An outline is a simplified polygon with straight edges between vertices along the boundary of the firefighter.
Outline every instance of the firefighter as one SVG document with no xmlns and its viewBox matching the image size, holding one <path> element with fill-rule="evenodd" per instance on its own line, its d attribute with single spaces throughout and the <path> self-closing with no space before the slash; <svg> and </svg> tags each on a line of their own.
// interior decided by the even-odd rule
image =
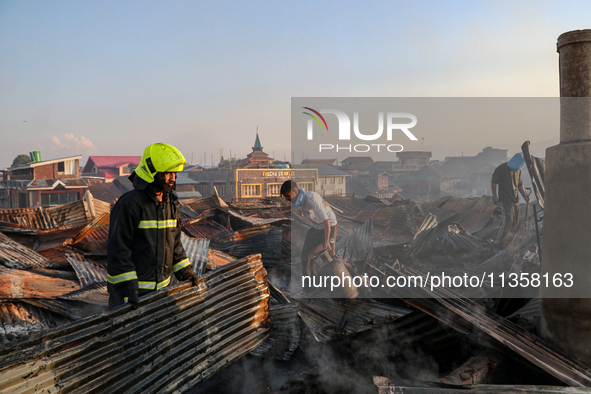
<svg viewBox="0 0 591 394">
<path fill-rule="evenodd" d="M 111 211 L 108 244 L 107 284 L 109 295 L 109 308 L 112 309 L 126 302 L 137 308 L 139 296 L 164 288 L 170 284 L 173 273 L 179 281 L 191 281 L 195 285 L 198 279 L 192 268 L 181 242 L 181 232 L 178 220 L 179 212 L 177 195 L 173 192 L 175 187 L 176 173 L 182 171 L 185 160 L 180 151 L 168 144 L 158 143 L 147 146 L 137 168 L 129 177 L 133 184 L 134 189 L 122 195 Z"/>
</svg>

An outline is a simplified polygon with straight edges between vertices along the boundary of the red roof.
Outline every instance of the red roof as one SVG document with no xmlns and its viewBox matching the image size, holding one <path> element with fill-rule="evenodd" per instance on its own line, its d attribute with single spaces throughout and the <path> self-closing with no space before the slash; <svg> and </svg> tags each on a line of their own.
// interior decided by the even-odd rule
<svg viewBox="0 0 591 394">
<path fill-rule="evenodd" d="M 90 172 L 90 165 L 91 161 L 99 168 L 117 168 L 122 165 L 130 163 L 139 164 L 142 156 L 90 156 L 84 168 L 83 172 Z"/>
<path fill-rule="evenodd" d="M 141 160 L 141 156 L 90 156 L 88 160 L 92 160 L 97 167 L 117 167 L 122 164 L 129 163 L 139 164 L 140 160 Z"/>
</svg>

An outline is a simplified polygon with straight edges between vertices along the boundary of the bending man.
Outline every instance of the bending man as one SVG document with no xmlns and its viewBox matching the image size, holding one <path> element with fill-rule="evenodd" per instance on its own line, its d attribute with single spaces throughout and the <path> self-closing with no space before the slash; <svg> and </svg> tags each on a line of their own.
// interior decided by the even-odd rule
<svg viewBox="0 0 591 394">
<path fill-rule="evenodd" d="M 308 217 L 312 221 L 313 226 L 307 233 L 301 255 L 302 269 L 302 275 L 311 277 L 313 269 L 310 259 L 323 248 L 330 252 L 334 250 L 334 243 L 336 238 L 337 222 L 336 217 L 331 208 L 318 193 L 299 189 L 296 182 L 290 180 L 283 183 L 280 190 L 280 194 L 295 207 L 299 207 Z"/>
</svg>

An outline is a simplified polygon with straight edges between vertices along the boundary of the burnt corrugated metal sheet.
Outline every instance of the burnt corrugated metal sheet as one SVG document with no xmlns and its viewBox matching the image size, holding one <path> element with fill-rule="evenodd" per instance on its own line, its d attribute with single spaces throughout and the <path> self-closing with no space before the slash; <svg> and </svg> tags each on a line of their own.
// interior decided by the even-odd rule
<svg viewBox="0 0 591 394">
<path fill-rule="evenodd" d="M 70 246 L 56 246 L 56 247 L 44 249 L 39 251 L 39 255 L 40 254 L 51 261 L 60 264 L 64 264 L 68 263 L 66 258 L 66 254 L 70 253 L 74 253 L 77 251 Z"/>
<path fill-rule="evenodd" d="M 349 259 L 352 252 L 353 260 L 364 260 L 367 254 L 371 254 L 373 246 L 372 232 L 373 228 L 373 217 L 371 219 L 349 234 L 343 237 L 337 242 L 335 247 L 336 253 L 345 259 Z M 343 255 L 346 247 L 347 251 L 347 256 Z"/>
<path fill-rule="evenodd" d="M 280 221 L 289 219 L 289 215 L 285 212 L 281 212 L 277 213 L 277 215 L 269 213 L 266 216 L 262 211 L 256 214 L 247 216 L 242 214 L 236 210 L 228 209 L 227 212 L 229 214 L 253 225 L 258 225 L 274 223 Z"/>
<path fill-rule="evenodd" d="M 424 256 L 430 253 L 451 253 L 459 251 L 473 251 L 481 246 L 481 241 L 464 230 L 462 226 L 458 223 L 444 224 L 439 224 L 436 217 L 429 213 L 427 217 L 421 226 L 410 246 L 408 254 L 412 257 L 419 257 Z"/>
<path fill-rule="evenodd" d="M 54 228 L 58 225 L 48 212 L 42 207 L 35 208 L 9 209 L 0 209 L 0 221 L 10 223 L 18 224 L 27 228 L 34 229 L 40 229 L 42 230 Z"/>
<path fill-rule="evenodd" d="M 185 392 L 258 346 L 268 334 L 269 291 L 266 280 L 267 276 L 259 255 L 238 260 L 218 270 L 208 273 L 196 288 L 186 284 L 154 292 L 140 299 L 139 309 L 135 311 L 127 304 L 111 312 L 93 316 L 50 332 L 42 336 L 34 335 L 28 340 L 0 350 L 0 392 L 23 393 L 27 392 L 124 393 Z"/>
<path fill-rule="evenodd" d="M 18 269 L 37 268 L 51 267 L 55 264 L 44 256 L 13 241 L 0 232 L 0 264 L 6 267 Z"/>
<path fill-rule="evenodd" d="M 469 198 L 465 198 L 445 197 L 433 202 L 422 204 L 420 208 L 424 214 L 430 213 L 436 216 L 439 222 L 441 223 L 450 219 L 460 223 L 468 232 L 473 233 L 485 227 L 489 220 L 493 212 L 496 207 L 492 201 L 492 197 L 488 196 L 483 196 L 479 199 Z"/>
<path fill-rule="evenodd" d="M 301 333 L 300 319 L 298 313 L 299 303 L 288 303 L 286 304 L 279 304 L 271 305 L 269 311 L 269 315 L 271 322 L 271 328 L 268 337 L 251 353 L 253 356 L 288 361 L 296 350 L 300 342 Z"/>
<path fill-rule="evenodd" d="M 326 196 L 323 198 L 326 202 L 342 211 L 344 214 L 353 213 L 357 213 L 363 211 L 368 211 L 376 210 L 376 206 L 362 199 L 354 197 L 327 196 Z"/>
<path fill-rule="evenodd" d="M 94 198 L 92 203 L 94 207 L 94 212 L 96 216 L 100 216 L 104 213 L 110 213 L 112 206 L 110 203 Z"/>
<path fill-rule="evenodd" d="M 77 304 L 70 301 L 66 301 L 57 299 L 23 299 L 22 301 L 28 304 L 47 310 L 65 317 L 72 320 L 78 320 L 89 315 L 84 313 L 83 314 L 83 309 Z"/>
<path fill-rule="evenodd" d="M 83 250 L 89 252 L 97 250 L 101 250 L 106 252 L 107 247 L 107 243 L 109 231 L 109 224 L 100 227 L 88 234 L 81 240 L 75 244 L 75 247 Z"/>
<path fill-rule="evenodd" d="M 76 281 L 42 275 L 28 271 L 15 269 L 9 269 L 0 267 L 0 299 L 42 298 L 54 298 L 81 288 L 76 279 Z"/>
<path fill-rule="evenodd" d="M 354 299 L 348 300 L 344 303 L 340 303 L 328 298 L 320 298 L 314 299 L 299 299 L 300 305 L 300 315 L 305 323 L 311 331 L 315 339 L 320 342 L 336 338 L 341 336 L 364 331 L 375 327 L 375 322 L 380 320 L 384 322 L 388 319 L 392 321 L 409 313 L 409 309 L 391 306 L 372 300 L 366 300 Z"/>
<path fill-rule="evenodd" d="M 181 233 L 181 241 L 187 255 L 192 264 L 193 271 L 198 275 L 203 275 L 207 264 L 209 252 L 209 247 L 210 239 L 199 239 L 191 238 Z"/>
<path fill-rule="evenodd" d="M 285 209 L 271 209 L 258 211 L 254 213 L 247 211 L 238 211 L 240 214 L 248 217 L 266 219 L 289 219 L 291 216 L 291 211 L 290 207 Z"/>
<path fill-rule="evenodd" d="M 181 227 L 183 231 L 188 235 L 194 238 L 207 238 L 212 239 L 231 233 L 231 230 L 216 222 L 212 218 L 208 217 L 207 218 L 199 219 L 195 221 L 190 220 L 185 223 L 181 222 Z"/>
<path fill-rule="evenodd" d="M 110 212 L 104 212 L 91 221 L 78 232 L 75 236 L 68 239 L 64 241 L 63 245 L 73 244 L 77 243 L 81 241 L 86 237 L 91 234 L 98 229 L 106 225 L 110 222 Z"/>
<path fill-rule="evenodd" d="M 85 260 L 84 256 L 77 254 L 66 254 L 66 259 L 74 269 L 82 287 L 82 289 L 99 286 L 106 286 L 107 282 L 107 271 L 99 268 L 92 265 Z"/>
<path fill-rule="evenodd" d="M 239 258 L 256 253 L 262 254 L 263 262 L 272 264 L 279 262 L 281 255 L 282 230 L 267 224 L 247 228 L 221 237 L 211 241 L 210 246 L 214 248 Z"/>
<path fill-rule="evenodd" d="M 106 285 L 95 284 L 90 286 L 83 289 L 76 290 L 59 296 L 59 299 L 84 302 L 84 303 L 107 307 L 109 297 Z"/>
<path fill-rule="evenodd" d="M 236 260 L 237 258 L 228 254 L 210 247 L 208 255 L 208 266 L 217 267 L 223 266 L 228 264 Z"/>
<path fill-rule="evenodd" d="M 202 198 L 189 200 L 183 200 L 182 204 L 187 206 L 195 212 L 200 214 L 204 211 L 211 209 L 216 208 L 216 205 L 214 201 L 211 197 L 206 198 Z"/>
<path fill-rule="evenodd" d="M 458 293 L 448 289 L 436 288 L 431 292 L 428 287 L 422 290 L 429 294 L 434 299 L 405 299 L 406 302 L 456 329 L 463 331 L 465 326 L 470 325 L 477 328 L 535 365 L 568 385 L 576 387 L 591 387 L 591 369 L 564 353 L 549 346 L 540 338 L 524 330 L 524 329 L 469 299 L 461 297 Z M 404 274 L 416 275 L 421 273 L 413 270 L 404 270 Z M 463 323 L 455 321 L 449 312 L 463 319 Z"/>
<path fill-rule="evenodd" d="M 81 225 L 91 219 L 90 213 L 88 213 L 83 200 L 74 202 L 53 207 L 46 208 L 48 213 L 59 226 Z"/>
</svg>

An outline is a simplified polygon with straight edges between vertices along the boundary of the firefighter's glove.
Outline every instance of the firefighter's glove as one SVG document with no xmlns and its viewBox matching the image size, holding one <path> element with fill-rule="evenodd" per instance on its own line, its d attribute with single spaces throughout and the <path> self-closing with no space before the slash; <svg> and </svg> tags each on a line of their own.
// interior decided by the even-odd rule
<svg viewBox="0 0 591 394">
<path fill-rule="evenodd" d="M 196 286 L 198 282 L 199 278 L 194 272 L 191 267 L 189 267 L 184 270 L 180 279 L 182 281 L 191 281 L 194 287 L 195 286 Z"/>
<path fill-rule="evenodd" d="M 108 283 L 109 301 L 109 309 L 111 310 L 127 302 L 131 305 L 133 309 L 137 309 L 139 304 L 138 297 L 138 284 L 137 280 L 133 280 L 127 281 L 115 285 Z"/>
</svg>

